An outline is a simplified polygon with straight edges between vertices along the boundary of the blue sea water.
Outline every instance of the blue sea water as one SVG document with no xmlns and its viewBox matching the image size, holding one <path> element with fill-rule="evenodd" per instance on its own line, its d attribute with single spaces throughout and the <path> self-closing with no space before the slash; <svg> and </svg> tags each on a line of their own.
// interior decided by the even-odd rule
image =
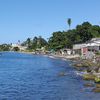
<svg viewBox="0 0 100 100">
<path fill-rule="evenodd" d="M 76 73 L 75 74 L 75 70 L 70 64 L 71 62 L 67 61 L 69 62 L 59 59 L 54 59 L 40 55 L 33 55 L 25 54 L 10 52 L 3 52 L 1 56 L 0 57 L 0 100 L 100 100 L 100 94 L 91 92 L 91 88 L 86 88 L 83 86 L 84 82 L 79 75 L 78 77 Z M 62 72 L 63 72 L 67 75 L 63 76 L 58 75 Z"/>
</svg>

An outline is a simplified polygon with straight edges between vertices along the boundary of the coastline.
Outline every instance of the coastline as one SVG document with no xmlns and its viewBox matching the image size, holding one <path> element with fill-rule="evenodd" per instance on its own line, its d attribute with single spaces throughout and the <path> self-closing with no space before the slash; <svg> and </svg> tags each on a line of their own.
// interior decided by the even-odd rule
<svg viewBox="0 0 100 100">
<path fill-rule="evenodd" d="M 60 58 L 64 60 L 72 60 L 80 58 L 79 57 L 79 55 L 59 55 L 55 54 L 52 54 L 48 55 L 48 57 L 53 58 Z"/>
<path fill-rule="evenodd" d="M 22 52 L 16 52 L 19 53 L 27 54 L 36 55 L 41 55 L 49 57 L 53 59 L 58 59 L 58 58 L 63 60 L 66 61 L 71 61 L 72 63 L 71 62 L 72 67 L 76 69 L 77 73 L 75 73 L 83 78 L 81 79 L 88 81 L 88 83 L 83 86 L 89 87 L 93 86 L 93 90 L 91 91 L 96 92 L 100 92 L 100 61 L 99 64 L 95 63 L 91 60 L 88 60 L 80 59 L 78 55 L 73 56 L 75 55 L 68 56 L 64 55 L 52 54 L 38 54 L 37 52 L 37 54 L 33 52 L 26 52 L 20 51 Z M 66 74 L 64 73 L 59 74 L 62 75 L 62 76 Z M 12 51 L 3 51 L 6 52 L 14 52 Z M 92 84 L 91 82 L 92 80 Z"/>
<path fill-rule="evenodd" d="M 100 61 L 99 64 L 92 61 L 93 60 L 88 60 L 80 59 L 79 56 L 72 56 L 74 55 L 70 56 L 65 56 L 52 54 L 47 56 L 54 59 L 57 58 L 61 58 L 63 60 L 67 61 L 71 60 L 73 63 L 72 64 L 73 68 L 75 68 L 77 72 L 76 74 L 80 76 L 81 76 L 84 81 L 87 81 L 87 83 L 83 85 L 86 87 L 90 87 L 91 88 L 92 86 L 92 92 L 100 93 Z"/>
</svg>

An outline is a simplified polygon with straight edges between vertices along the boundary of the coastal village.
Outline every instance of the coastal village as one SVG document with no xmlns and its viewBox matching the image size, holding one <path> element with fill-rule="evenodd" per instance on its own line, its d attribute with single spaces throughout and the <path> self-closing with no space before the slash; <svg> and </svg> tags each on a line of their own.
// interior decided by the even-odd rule
<svg viewBox="0 0 100 100">
<path fill-rule="evenodd" d="M 93 80 L 96 86 L 95 87 L 93 90 L 95 92 L 100 92 L 100 54 L 99 56 L 100 52 L 100 38 L 92 38 L 91 40 L 86 42 L 87 43 L 77 44 L 73 45 L 73 48 L 72 49 L 64 48 L 59 50 L 55 52 L 56 51 L 48 51 L 44 49 L 46 48 L 42 47 L 41 49 L 37 49 L 36 51 L 29 52 L 32 54 L 39 54 L 48 55 L 49 57 L 53 57 L 62 58 L 66 60 L 70 60 L 75 61 L 77 62 L 75 63 L 74 64 L 75 67 L 78 71 L 83 72 L 83 79 L 88 80 Z M 20 52 L 25 52 L 27 51 L 27 47 L 26 46 L 22 46 L 18 43 L 16 44 L 12 44 L 12 49 L 15 48 L 19 48 Z M 89 83 L 84 85 L 88 86 L 94 86 L 92 82 L 92 84 Z M 61 74 L 64 75 L 64 73 Z M 29 53 L 28 51 L 27 53 Z"/>
<path fill-rule="evenodd" d="M 100 7 L 100 0 L 41 0 L 1 0 L 0 5 L 0 47 L 0 100 L 100 100 L 100 15 L 99 11 Z"/>
<path fill-rule="evenodd" d="M 21 43 L 18 39 L 18 41 L 16 44 L 10 43 L 12 44 L 4 44 L 0 45 L 0 51 L 12 51 L 17 52 L 26 53 L 34 55 L 34 54 L 47 55 L 48 57 L 55 58 L 60 58 L 66 60 L 70 60 L 73 62 L 72 65 L 79 73 L 83 73 L 81 75 L 84 80 L 89 80 L 89 83 L 84 85 L 92 87 L 91 86 L 95 87 L 93 89 L 94 92 L 100 92 L 100 27 L 97 25 L 93 25 L 88 22 L 85 22 L 80 25 L 77 25 L 75 29 L 70 29 L 67 31 L 63 31 L 53 32 L 51 37 L 48 40 L 48 41 L 41 37 L 42 36 L 31 38 L 27 38 L 27 40 Z M 71 20 L 72 19 L 68 19 L 68 24 L 70 28 Z M 63 73 L 61 73 L 61 75 L 66 75 Z M 91 79 L 93 82 L 95 83 L 91 83 Z"/>
<path fill-rule="evenodd" d="M 89 41 L 85 43 L 81 44 L 77 44 L 73 45 L 73 49 L 64 48 L 57 51 L 56 52 L 51 50 L 52 51 L 48 51 L 44 48 L 46 47 L 39 48 L 35 50 L 37 51 L 33 51 L 30 53 L 36 54 L 40 54 L 38 53 L 43 54 L 53 54 L 68 58 L 68 59 L 73 58 L 81 57 L 83 59 L 94 59 L 94 62 L 97 61 L 96 57 L 96 53 L 99 53 L 100 51 L 100 38 L 94 38 Z M 19 43 L 15 43 L 17 44 L 12 44 L 11 46 L 11 50 L 15 49 L 13 48 L 18 48 L 20 52 L 23 51 L 23 52 L 27 52 L 27 46 L 23 46 Z"/>
</svg>

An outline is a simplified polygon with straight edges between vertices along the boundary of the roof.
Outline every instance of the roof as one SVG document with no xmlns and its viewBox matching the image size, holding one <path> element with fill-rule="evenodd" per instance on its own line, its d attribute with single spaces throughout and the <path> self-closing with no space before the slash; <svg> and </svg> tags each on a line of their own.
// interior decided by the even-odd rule
<svg viewBox="0 0 100 100">
<path fill-rule="evenodd" d="M 75 44 L 74 46 L 73 44 L 73 49 L 80 49 L 87 46 L 85 45 L 87 44 Z"/>
<path fill-rule="evenodd" d="M 81 44 L 77 44 L 73 45 L 73 49 L 80 49 L 84 47 L 96 46 L 100 46 L 100 38 L 94 38 L 89 41 L 85 43 Z"/>
</svg>

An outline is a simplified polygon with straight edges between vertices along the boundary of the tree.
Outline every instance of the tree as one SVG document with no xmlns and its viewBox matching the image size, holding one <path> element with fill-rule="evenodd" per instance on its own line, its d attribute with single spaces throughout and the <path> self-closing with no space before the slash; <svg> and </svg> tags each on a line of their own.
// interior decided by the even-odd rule
<svg viewBox="0 0 100 100">
<path fill-rule="evenodd" d="M 100 37 L 100 27 L 97 25 L 93 25 L 91 28 L 91 33 L 93 36 L 94 37 Z"/>
<path fill-rule="evenodd" d="M 54 32 L 52 35 L 52 37 L 50 37 L 48 42 L 49 46 L 50 49 L 54 49 L 57 50 L 62 48 L 65 47 L 65 37 L 63 33 L 64 32 L 57 31 L 59 32 Z"/>
<path fill-rule="evenodd" d="M 27 49 L 30 50 L 37 50 L 35 49 L 40 48 L 46 46 L 48 45 L 46 44 L 48 44 L 46 40 L 40 36 L 38 37 L 35 36 L 32 40 L 29 38 L 24 42 L 22 44 L 23 46 L 27 46 Z"/>
<path fill-rule="evenodd" d="M 83 43 L 89 40 L 91 40 L 91 39 L 93 36 L 91 32 L 91 28 L 92 26 L 89 22 L 85 22 L 81 25 L 77 25 L 76 30 L 77 34 L 80 36 L 81 40 L 80 42 Z"/>
<path fill-rule="evenodd" d="M 39 39 L 39 43 L 40 47 L 43 47 L 47 45 L 47 41 L 43 38 L 41 36 L 37 39 Z"/>
<path fill-rule="evenodd" d="M 32 42 L 30 38 L 27 38 L 26 42 L 27 48 L 27 49 L 31 49 Z"/>
<path fill-rule="evenodd" d="M 73 46 L 73 44 L 80 43 L 84 43 L 90 40 L 95 37 L 96 39 L 96 37 L 100 37 L 100 26 L 96 25 L 93 25 L 88 22 L 84 22 L 80 25 L 77 25 L 75 29 L 70 29 L 71 24 L 72 22 L 71 23 L 71 18 L 68 18 L 67 22 L 69 26 L 69 30 L 65 32 L 66 31 L 61 31 L 53 32 L 52 36 L 49 38 L 48 42 L 43 38 L 41 36 L 37 37 L 34 37 L 32 41 L 29 37 L 25 42 L 22 43 L 23 46 L 27 46 L 28 44 L 28 49 L 33 50 L 37 49 L 38 48 L 44 47 L 44 46 L 50 49 L 57 50 L 67 47 L 68 48 L 72 48 Z"/>
<path fill-rule="evenodd" d="M 80 25 L 77 25 L 75 29 L 69 30 L 66 32 L 62 31 L 64 32 L 59 31 L 57 32 L 53 32 L 52 36 L 50 37 L 48 42 L 49 46 L 50 49 L 54 49 L 56 50 L 61 49 L 66 47 L 68 48 L 72 48 L 73 46 L 73 44 L 80 43 L 84 43 L 90 40 L 94 37 L 100 37 L 100 27 L 98 26 L 94 26 L 92 25 L 88 22 L 84 22 Z M 71 24 L 71 19 L 68 20 L 69 28 Z"/>
<path fill-rule="evenodd" d="M 67 22 L 69 27 L 69 31 L 70 30 L 71 22 L 72 24 L 71 18 L 68 18 Z"/>
<path fill-rule="evenodd" d="M 35 49 L 37 48 L 37 45 L 38 37 L 35 36 L 32 41 L 32 49 L 36 50 Z"/>
<path fill-rule="evenodd" d="M 11 47 L 11 45 L 7 44 L 3 44 L 1 45 L 0 46 L 0 51 L 10 51 Z"/>
</svg>

